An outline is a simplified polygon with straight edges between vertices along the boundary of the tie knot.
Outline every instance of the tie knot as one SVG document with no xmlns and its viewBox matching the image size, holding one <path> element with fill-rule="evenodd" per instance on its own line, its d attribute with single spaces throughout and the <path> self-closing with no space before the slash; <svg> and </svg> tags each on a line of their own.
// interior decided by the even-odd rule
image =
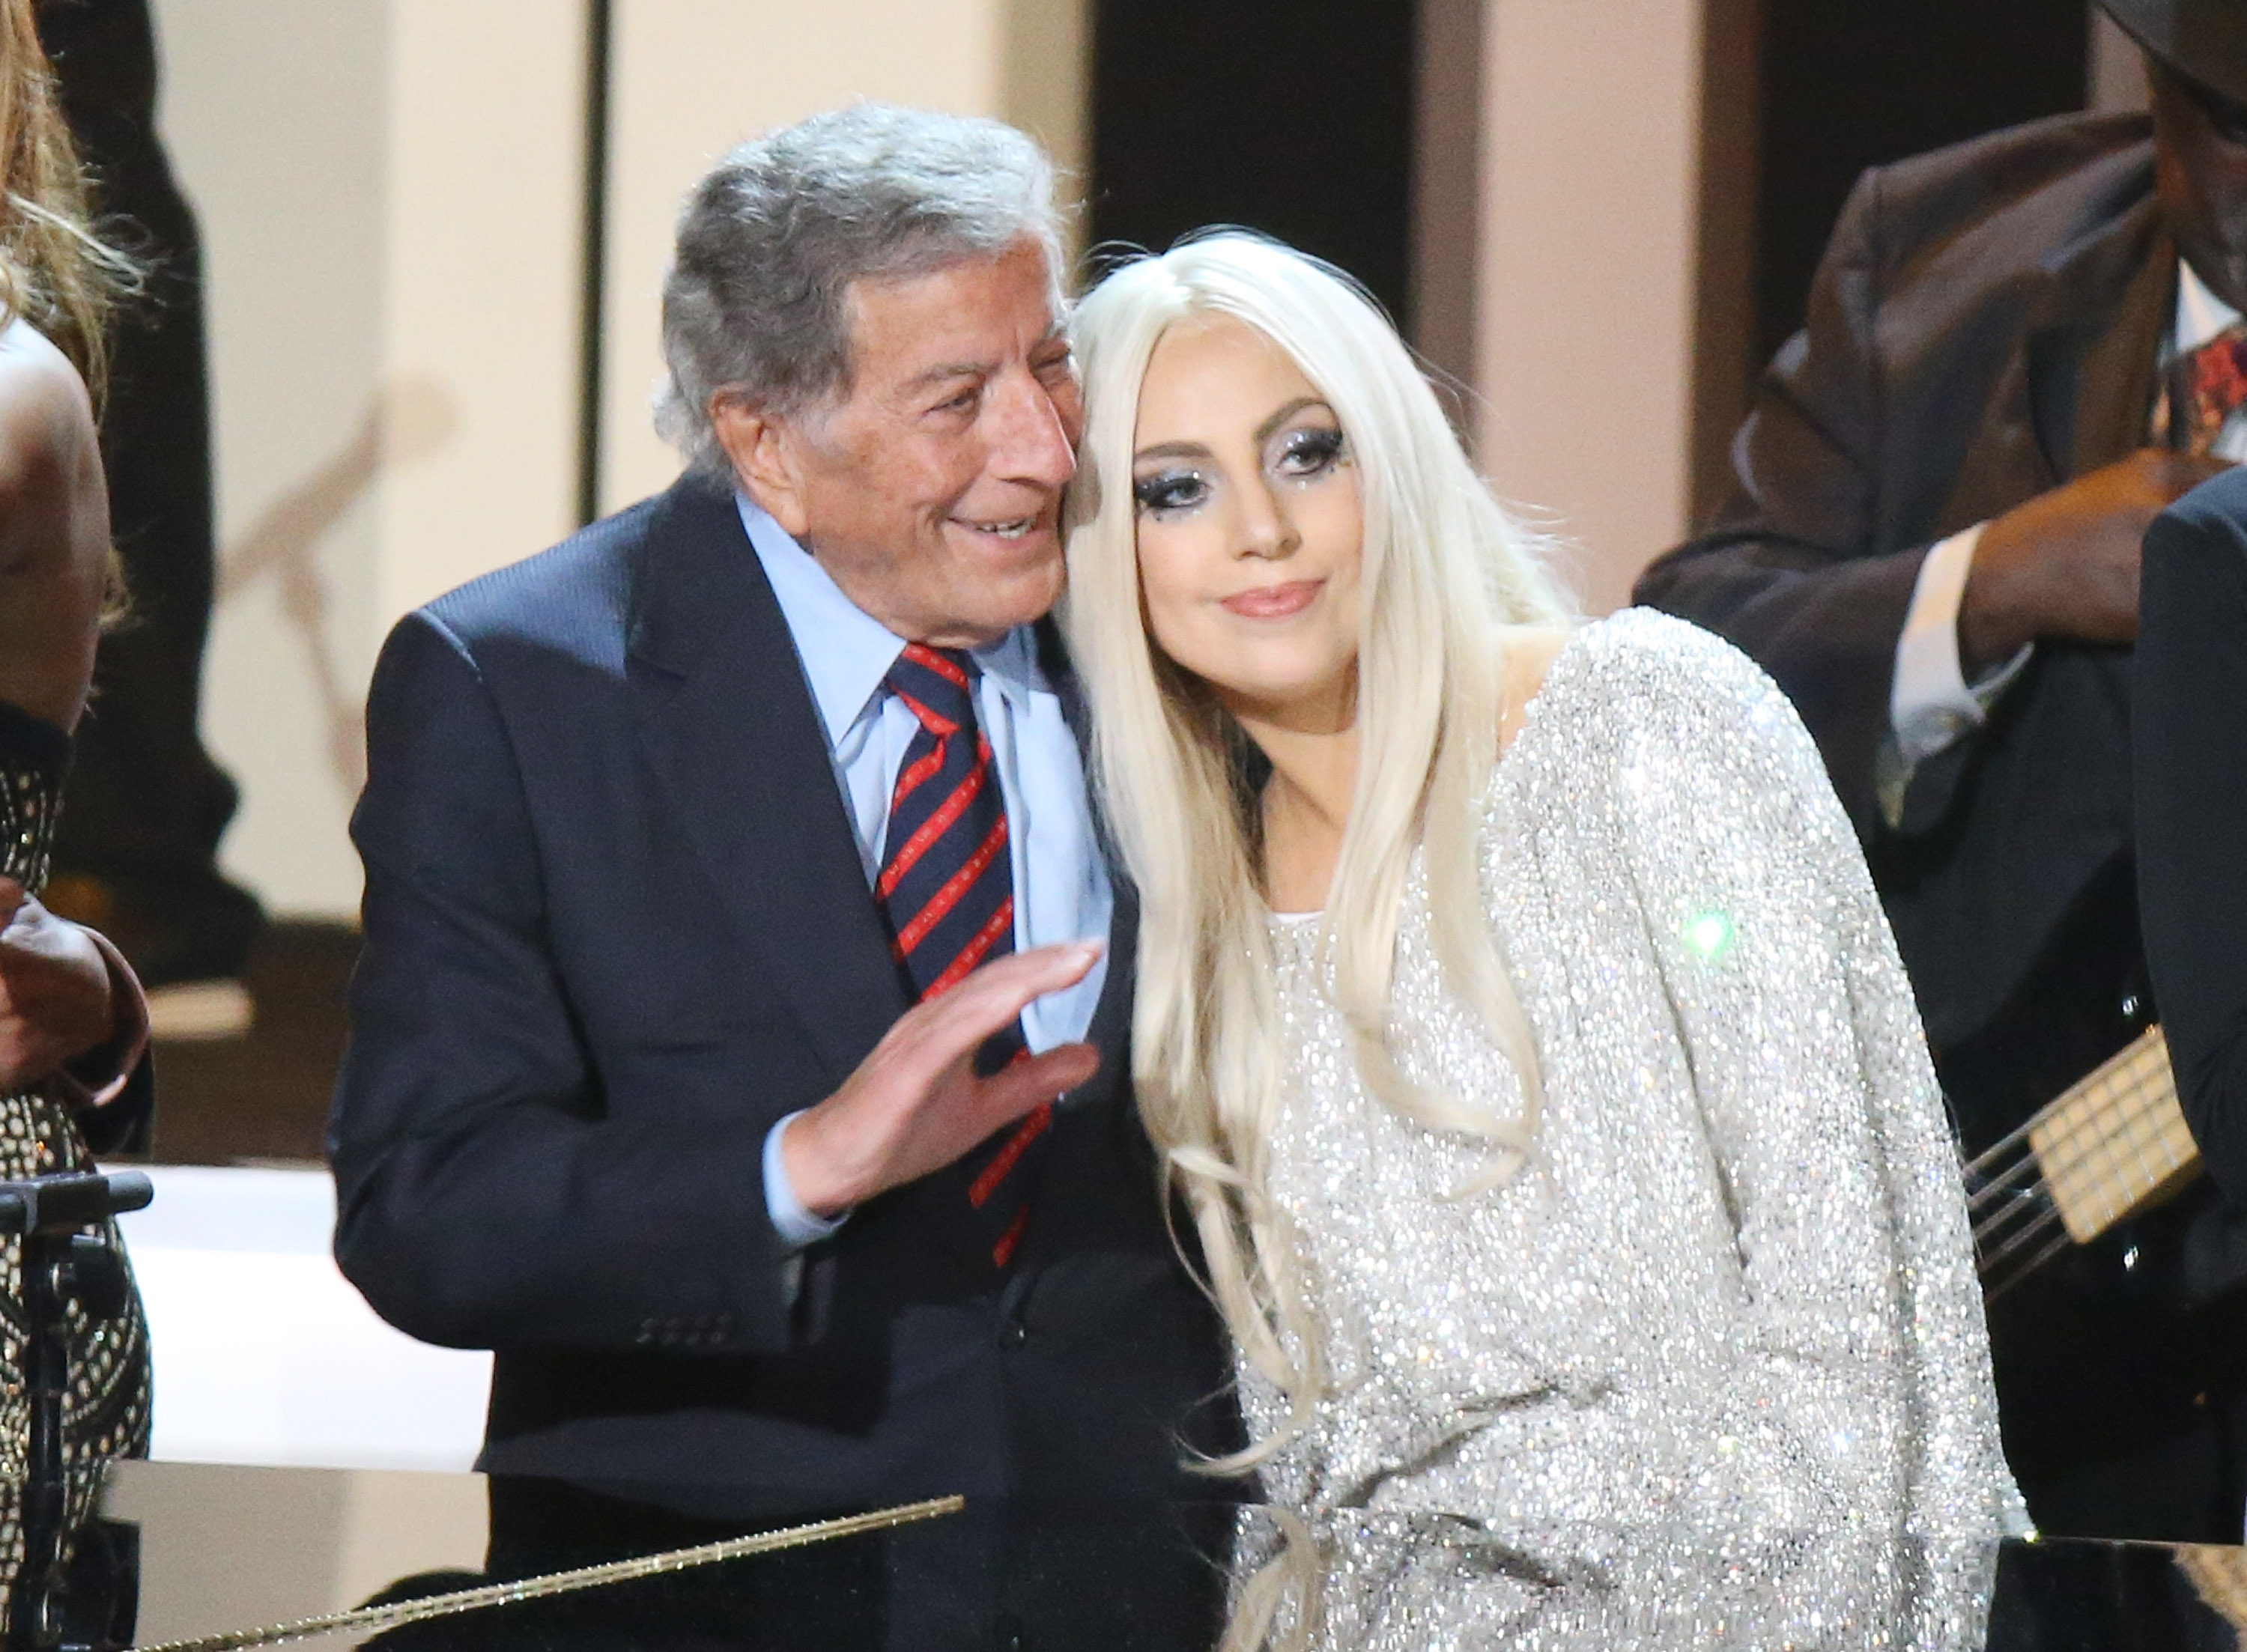
<svg viewBox="0 0 2247 1652">
<path fill-rule="evenodd" d="M 888 687 L 908 705 L 925 727 L 939 735 L 948 734 L 960 727 L 975 727 L 973 692 L 980 669 L 966 650 L 908 644 L 884 677 Z"/>
</svg>

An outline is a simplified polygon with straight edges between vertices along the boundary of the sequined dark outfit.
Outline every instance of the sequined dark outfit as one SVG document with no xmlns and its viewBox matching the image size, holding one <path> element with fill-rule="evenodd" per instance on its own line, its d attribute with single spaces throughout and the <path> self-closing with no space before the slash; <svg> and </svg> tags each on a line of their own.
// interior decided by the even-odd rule
<svg viewBox="0 0 2247 1652">
<path fill-rule="evenodd" d="M 1799 719 L 1767 678 L 1725 643 L 1682 623 L 1637 611 L 1588 627 L 1562 652 L 1488 792 L 1481 891 L 1537 1036 L 1547 1099 L 1535 1164 L 1495 1193 L 1454 1197 L 1487 1162 L 1487 1145 L 1411 1124 L 1363 1091 L 1310 922 L 1274 919 L 1271 934 L 1289 1075 L 1268 1176 L 1291 1221 L 1330 1369 L 1316 1422 L 1265 1468 L 1267 1493 L 1282 1505 L 1450 1511 L 1520 1534 L 1570 1533 L 1564 1551 L 1618 1533 L 1822 1533 L 1857 1525 L 1876 1534 L 1983 1538 L 2018 1515 L 2002 1454 L 1960 1177 L 1912 998 L 1856 843 Z M 1520 1082 L 1474 1015 L 1450 993 L 1433 953 L 1425 881 L 1416 867 L 1400 924 L 1390 1039 L 1407 1073 L 1506 1117 L 1520 1115 Z M 1269 1385 L 1242 1370 L 1250 1426 L 1267 1432 L 1284 1417 Z"/>
<path fill-rule="evenodd" d="M 73 1307 L 71 1335 L 72 1384 L 65 1415 L 65 1450 L 70 1463 L 146 1453 L 149 1430 L 150 1366 L 145 1321 L 136 1289 L 121 1315 L 111 1323 L 90 1326 Z M 44 886 L 57 819 L 59 789 L 70 752 L 68 738 L 51 727 L 0 703 L 0 871 L 35 892 Z M 0 1096 L 0 1181 L 92 1166 L 92 1160 L 65 1103 L 44 1089 Z M 23 1371 L 24 1328 L 21 1286 L 21 1240 L 12 1237 L 0 1242 L 0 1478 L 21 1478 L 28 1447 L 29 1416 Z M 22 1541 L 11 1510 L 0 1521 L 0 1551 L 12 1557 Z"/>
</svg>

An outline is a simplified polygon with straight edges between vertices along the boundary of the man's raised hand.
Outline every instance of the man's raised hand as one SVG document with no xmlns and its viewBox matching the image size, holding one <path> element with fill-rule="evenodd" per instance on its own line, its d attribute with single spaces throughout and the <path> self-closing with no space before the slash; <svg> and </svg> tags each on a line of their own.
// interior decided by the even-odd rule
<svg viewBox="0 0 2247 1652">
<path fill-rule="evenodd" d="M 952 1164 L 994 1133 L 1094 1075 L 1099 1058 L 1089 1044 L 1074 1042 L 1014 1062 L 987 1078 L 973 1072 L 973 1056 L 985 1041 L 1014 1021 L 1030 1001 L 1081 981 L 1102 953 L 1096 942 L 1035 948 L 982 966 L 943 995 L 919 1005 L 898 1020 L 839 1090 L 790 1123 L 780 1149 L 789 1185 L 804 1208 L 816 1216 L 829 1217 Z"/>
</svg>

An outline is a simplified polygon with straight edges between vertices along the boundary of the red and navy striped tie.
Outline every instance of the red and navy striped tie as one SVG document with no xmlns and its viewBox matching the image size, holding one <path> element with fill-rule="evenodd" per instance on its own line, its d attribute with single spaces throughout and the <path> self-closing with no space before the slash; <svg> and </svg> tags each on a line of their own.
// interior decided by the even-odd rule
<svg viewBox="0 0 2247 1652">
<path fill-rule="evenodd" d="M 890 923 L 894 953 L 921 1000 L 939 997 L 980 965 L 1012 952 L 1014 923 L 1007 821 L 988 745 L 975 716 L 974 689 L 980 669 L 966 651 L 908 645 L 885 677 L 885 684 L 921 724 L 906 751 L 893 793 L 876 895 Z M 969 1203 L 988 1231 L 994 1262 L 1003 1268 L 1011 1259 L 1028 1220 L 1033 1151 L 1051 1121 L 1051 1106 L 1045 1103 L 1011 1130 L 994 1137 L 965 1160 Z M 1026 1053 L 1018 1023 L 989 1039 L 975 1063 L 987 1075 Z"/>
</svg>

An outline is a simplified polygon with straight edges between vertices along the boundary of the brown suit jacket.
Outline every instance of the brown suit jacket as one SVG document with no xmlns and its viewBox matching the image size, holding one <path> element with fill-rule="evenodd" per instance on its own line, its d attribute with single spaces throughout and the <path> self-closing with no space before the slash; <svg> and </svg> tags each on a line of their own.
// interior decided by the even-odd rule
<svg viewBox="0 0 2247 1652">
<path fill-rule="evenodd" d="M 2176 265 L 2157 218 L 2149 126 L 2142 117 L 2060 117 L 1866 173 L 1847 201 L 1816 276 L 1806 324 L 1772 362 L 1733 447 L 1736 489 L 1708 529 L 1649 569 L 1637 598 L 1718 630 L 1761 662 L 1789 693 L 1814 734 L 1868 849 L 1938 1051 L 1981 1029 L 2027 973 L 2072 901 L 2129 846 L 2128 651 L 2046 643 L 1984 730 L 1920 768 L 1907 792 L 1901 830 L 1884 825 L 1875 798 L 1875 757 L 1887 733 L 1895 650 L 1922 561 L 1932 543 L 2127 454 L 2142 442 Z"/>
</svg>

